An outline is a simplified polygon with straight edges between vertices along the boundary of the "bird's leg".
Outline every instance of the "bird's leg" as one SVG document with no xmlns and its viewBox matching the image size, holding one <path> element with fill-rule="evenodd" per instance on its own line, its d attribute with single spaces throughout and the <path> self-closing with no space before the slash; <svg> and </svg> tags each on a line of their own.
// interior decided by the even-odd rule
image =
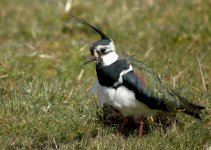
<svg viewBox="0 0 211 150">
<path fill-rule="evenodd" d="M 118 130 L 120 133 L 122 131 L 124 127 L 128 124 L 129 118 L 130 117 L 125 117 L 124 116 L 123 121 Z"/>
<path fill-rule="evenodd" d="M 139 136 L 140 142 L 142 140 L 142 136 L 144 123 L 144 119 L 143 116 L 140 116 L 139 129 Z"/>
</svg>

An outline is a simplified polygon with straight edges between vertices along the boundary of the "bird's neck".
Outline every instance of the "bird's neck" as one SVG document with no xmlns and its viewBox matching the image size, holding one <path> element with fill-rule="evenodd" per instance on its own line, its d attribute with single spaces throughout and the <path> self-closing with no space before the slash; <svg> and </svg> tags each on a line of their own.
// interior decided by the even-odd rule
<svg viewBox="0 0 211 150">
<path fill-rule="evenodd" d="M 102 65 L 104 66 L 108 66 L 112 64 L 117 61 L 119 57 L 117 53 L 114 51 L 112 52 L 111 52 L 106 55 L 102 57 Z"/>
<path fill-rule="evenodd" d="M 108 86 L 113 86 L 115 82 L 117 82 L 119 78 L 120 74 L 123 70 L 127 70 L 129 67 L 129 66 L 125 60 L 118 60 L 116 61 L 110 65 L 108 66 L 103 66 L 102 64 L 98 64 L 96 67 L 97 76 L 99 81 L 100 85 L 110 87 Z"/>
</svg>

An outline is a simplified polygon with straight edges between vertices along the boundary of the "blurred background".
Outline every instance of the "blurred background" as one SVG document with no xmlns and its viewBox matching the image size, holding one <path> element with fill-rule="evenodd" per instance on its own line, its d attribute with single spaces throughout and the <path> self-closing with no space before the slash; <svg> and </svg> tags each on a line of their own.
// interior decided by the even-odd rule
<svg viewBox="0 0 211 150">
<path fill-rule="evenodd" d="M 75 15 L 102 29 L 107 35 L 113 39 L 118 51 L 133 55 L 153 68 L 161 78 L 165 85 L 172 89 L 178 90 L 182 95 L 191 101 L 206 107 L 202 122 L 181 114 L 177 115 L 180 121 L 179 125 L 172 128 L 165 132 L 154 129 L 148 133 L 141 144 L 142 148 L 155 149 L 187 149 L 208 149 L 211 144 L 211 135 L 210 130 L 211 124 L 210 117 L 211 95 L 210 91 L 211 75 L 211 0 L 205 0 L 173 0 L 169 1 L 163 0 L 109 0 L 105 1 L 101 0 L 86 1 L 82 0 L 38 0 L 34 1 L 24 0 L 0 0 L 0 140 L 0 147 L 4 148 L 45 149 L 70 149 L 86 148 L 91 149 L 105 149 L 109 148 L 114 149 L 139 149 L 140 145 L 137 134 L 133 132 L 126 138 L 115 133 L 115 127 L 104 126 L 100 120 L 102 113 L 102 108 L 98 106 L 96 96 L 90 96 L 89 91 L 96 78 L 94 64 L 83 66 L 83 62 L 89 54 L 89 45 L 99 39 L 98 35 L 88 28 L 71 20 L 68 15 Z"/>
</svg>

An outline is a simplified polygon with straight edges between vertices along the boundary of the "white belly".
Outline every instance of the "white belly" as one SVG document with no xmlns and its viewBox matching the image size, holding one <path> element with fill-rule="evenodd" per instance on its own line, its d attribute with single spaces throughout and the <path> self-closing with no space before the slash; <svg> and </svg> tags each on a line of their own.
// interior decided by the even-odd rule
<svg viewBox="0 0 211 150">
<path fill-rule="evenodd" d="M 149 109 L 145 104 L 140 102 L 141 101 L 136 100 L 134 93 L 123 86 L 121 86 L 116 89 L 106 87 L 98 85 L 100 86 L 97 88 L 98 92 L 98 98 L 101 104 L 106 103 L 112 106 L 120 111 L 124 116 L 136 115 L 151 116 L 155 114 L 158 111 Z"/>
</svg>

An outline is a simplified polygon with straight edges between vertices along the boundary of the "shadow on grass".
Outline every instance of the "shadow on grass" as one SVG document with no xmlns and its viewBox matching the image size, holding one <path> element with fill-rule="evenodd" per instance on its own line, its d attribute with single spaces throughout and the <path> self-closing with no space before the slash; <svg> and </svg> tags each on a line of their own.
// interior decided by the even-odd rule
<svg viewBox="0 0 211 150">
<path fill-rule="evenodd" d="M 161 130 L 165 132 L 170 128 L 176 124 L 180 124 L 176 118 L 176 114 L 175 113 L 167 114 L 160 113 L 155 116 L 156 117 L 150 118 L 145 118 L 144 120 L 144 124 L 143 135 L 147 135 L 148 134 L 154 130 Z M 98 115 L 99 120 L 104 126 L 108 126 L 116 128 L 116 130 L 117 130 L 123 121 L 123 115 L 116 109 L 111 106 L 107 105 L 104 105 L 103 108 L 103 115 Z M 138 132 L 139 126 L 139 120 L 135 117 L 131 116 L 129 119 L 128 123 L 125 127 L 121 134 L 122 134 L 126 137 L 137 132 Z"/>
</svg>

